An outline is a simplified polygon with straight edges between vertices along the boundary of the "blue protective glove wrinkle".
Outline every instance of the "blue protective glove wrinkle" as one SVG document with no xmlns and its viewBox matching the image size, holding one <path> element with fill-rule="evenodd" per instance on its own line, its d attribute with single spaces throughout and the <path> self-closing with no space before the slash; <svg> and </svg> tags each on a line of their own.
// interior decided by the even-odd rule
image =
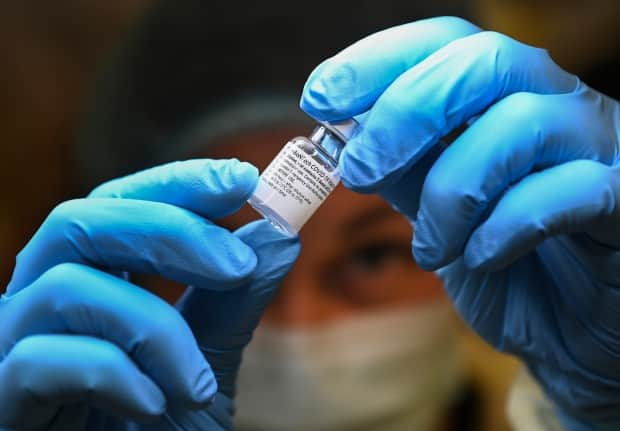
<svg viewBox="0 0 620 431">
<path fill-rule="evenodd" d="M 324 62 L 308 78 L 300 106 L 312 116 L 326 121 L 356 116 L 362 126 L 342 152 L 340 163 L 344 185 L 363 193 L 379 193 L 414 222 L 413 253 L 419 265 L 430 270 L 438 269 L 447 290 L 464 319 L 493 346 L 521 357 L 541 383 L 576 431 L 584 423 L 604 429 L 620 429 L 620 272 L 620 103 L 595 91 L 558 67 L 544 50 L 528 46 L 494 32 L 484 32 L 455 18 L 445 17 L 416 22 L 371 35 Z M 470 126 L 448 146 L 439 144 L 441 138 L 465 123 Z"/>
<path fill-rule="evenodd" d="M 106 183 L 92 192 L 88 201 L 81 199 L 62 203 L 52 211 L 46 221 L 18 256 L 17 264 L 7 290 L 10 295 L 28 285 L 49 268 L 64 262 L 82 263 L 102 268 L 157 274 L 183 283 L 198 285 L 204 283 L 219 289 L 235 287 L 252 273 L 256 264 L 256 259 L 252 250 L 225 230 L 197 214 L 209 217 L 221 216 L 236 211 L 251 193 L 256 184 L 258 172 L 254 166 L 234 160 L 192 161 L 170 164 Z M 95 206 L 90 199 L 100 199 Z M 201 240 L 209 237 L 208 243 Z"/>
<path fill-rule="evenodd" d="M 298 238 L 284 237 L 263 221 L 248 225 L 233 234 L 202 217 L 219 217 L 237 210 L 253 191 L 259 174 L 254 166 L 234 160 L 195 160 L 165 165 L 108 183 L 96 189 L 88 199 L 76 200 L 57 207 L 20 254 L 8 292 L 0 298 L 0 406 L 0 429 L 118 430 L 163 429 L 232 429 L 233 389 L 241 353 L 279 281 L 287 272 L 299 252 Z M 142 288 L 102 270 L 115 272 L 119 270 L 159 274 L 179 282 L 193 283 L 176 309 Z"/>
</svg>

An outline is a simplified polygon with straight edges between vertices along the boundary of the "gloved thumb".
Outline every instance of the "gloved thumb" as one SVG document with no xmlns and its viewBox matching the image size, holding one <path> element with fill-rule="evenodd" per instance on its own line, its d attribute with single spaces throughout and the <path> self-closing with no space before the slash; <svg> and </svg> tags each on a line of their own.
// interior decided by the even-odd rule
<svg viewBox="0 0 620 431">
<path fill-rule="evenodd" d="M 288 272 L 297 258 L 300 248 L 298 238 L 286 235 L 278 231 L 264 219 L 247 225 L 236 231 L 235 235 L 254 250 L 258 259 L 257 267 L 251 280 L 245 285 L 231 291 L 217 291 L 209 289 L 201 289 L 190 287 L 176 306 L 192 329 L 199 345 L 216 376 L 220 392 L 232 397 L 237 372 L 240 364 L 242 350 L 249 342 L 263 312 L 273 297 L 280 282 Z"/>
</svg>

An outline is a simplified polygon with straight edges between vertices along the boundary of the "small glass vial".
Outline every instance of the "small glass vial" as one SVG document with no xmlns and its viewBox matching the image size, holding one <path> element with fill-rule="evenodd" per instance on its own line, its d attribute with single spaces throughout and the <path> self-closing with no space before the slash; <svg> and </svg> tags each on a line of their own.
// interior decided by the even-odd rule
<svg viewBox="0 0 620 431">
<path fill-rule="evenodd" d="M 278 229 L 294 236 L 340 182 L 338 163 L 339 156 L 358 123 L 352 119 L 339 122 L 321 122 L 313 131 L 309 138 L 300 136 L 294 138 L 288 142 L 261 175 L 256 188 L 248 203 Z"/>
</svg>

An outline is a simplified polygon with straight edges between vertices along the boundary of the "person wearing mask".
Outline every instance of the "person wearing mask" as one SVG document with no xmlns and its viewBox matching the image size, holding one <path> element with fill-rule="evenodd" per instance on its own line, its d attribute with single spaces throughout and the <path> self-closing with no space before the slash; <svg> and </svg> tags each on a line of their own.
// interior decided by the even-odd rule
<svg viewBox="0 0 620 431">
<path fill-rule="evenodd" d="M 244 354 L 237 387 L 236 425 L 239 430 L 393 429 L 398 430 L 414 429 L 423 430 L 476 429 L 479 425 L 477 392 L 467 374 L 458 339 L 462 331 L 436 275 L 419 269 L 410 256 L 411 225 L 379 197 L 359 195 L 339 186 L 298 234 L 303 245 L 298 263 L 282 282 Z M 312 124 L 305 115 L 291 109 L 294 99 L 247 98 L 234 101 L 197 121 L 198 127 L 178 141 L 177 151 L 191 158 L 209 157 L 219 159 L 235 156 L 263 170 L 286 141 L 311 130 Z M 248 223 L 258 215 L 247 206 L 219 223 L 232 230 Z M 162 292 L 169 288 L 161 279 L 146 284 Z"/>
<path fill-rule="evenodd" d="M 380 198 L 359 195 L 339 187 L 299 236 L 304 245 L 300 263 L 281 285 L 277 297 L 267 311 L 244 360 L 237 391 L 236 425 L 240 430 L 389 428 L 396 429 L 481 429 L 481 390 L 466 370 L 467 363 L 460 346 L 462 329 L 435 275 L 421 271 L 410 258 L 411 224 Z M 252 54 L 257 48 L 272 44 L 274 28 L 254 26 L 273 10 L 235 18 L 243 23 L 241 35 L 237 27 L 203 30 L 200 44 L 194 31 L 187 34 L 187 18 L 165 14 L 167 26 L 152 15 L 126 48 L 126 55 L 106 77 L 117 84 L 101 93 L 104 102 L 94 107 L 103 113 L 93 117 L 80 146 L 85 175 L 93 176 L 91 160 L 112 160 L 93 168 L 107 171 L 100 176 L 113 177 L 123 170 L 132 152 L 113 148 L 138 147 L 142 156 L 127 171 L 176 159 L 237 157 L 263 170 L 287 140 L 310 132 L 315 123 L 298 109 L 298 93 L 306 74 L 287 69 L 274 88 L 273 75 L 283 74 L 277 56 L 284 56 L 295 67 L 310 63 L 308 57 L 321 57 L 329 44 L 301 30 L 315 18 L 286 10 L 290 22 L 300 27 L 295 49 L 285 54 L 282 46 L 258 64 Z M 174 128 L 164 121 L 175 122 L 158 102 L 173 91 L 160 86 L 181 87 L 173 92 L 177 98 L 187 84 L 170 67 L 198 54 L 160 45 L 164 34 L 179 46 L 194 45 L 203 50 L 217 49 L 232 37 L 251 41 L 233 57 L 225 57 L 217 69 L 208 68 L 194 81 L 196 93 L 222 92 L 227 97 L 203 97 L 197 114 L 185 114 Z M 148 106 L 139 105 L 163 126 L 141 130 L 141 122 L 127 120 L 137 115 L 128 113 L 120 125 L 113 122 L 130 106 L 145 102 L 141 97 L 123 98 L 139 85 L 132 77 L 139 76 L 150 97 Z M 330 37 L 355 40 L 362 26 L 371 29 L 378 20 L 396 20 L 409 6 L 377 17 L 358 18 L 356 28 L 339 24 Z M 247 207 L 219 223 L 234 231 L 258 216 Z M 173 303 L 177 300 L 169 283 L 162 280 L 135 280 Z M 158 139 L 145 140 L 146 133 L 157 129 L 174 133 L 167 145 L 158 146 Z M 245 71 L 252 66 L 257 77 L 241 81 L 219 71 Z M 196 96 L 193 91 L 174 107 L 178 118 Z M 255 391 L 266 384 L 269 389 L 259 394 Z M 317 359 L 324 352 L 330 352 L 329 358 Z M 171 26 L 184 21 L 182 29 Z M 162 78 L 172 72 L 174 80 Z M 268 413 L 277 409 L 279 416 Z"/>
<path fill-rule="evenodd" d="M 613 429 L 617 426 L 613 350 L 618 341 L 614 301 L 614 263 L 617 258 L 617 183 L 614 166 L 618 142 L 619 103 L 593 90 L 554 64 L 544 52 L 456 18 L 442 17 L 394 27 L 366 38 L 321 64 L 310 77 L 303 91 L 301 107 L 317 120 L 336 120 L 355 116 L 361 124 L 360 132 L 347 144 L 340 162 L 346 187 L 376 195 L 367 201 L 384 199 L 414 223 L 414 257 L 421 268 L 438 270 L 447 292 L 464 319 L 492 345 L 522 357 L 553 403 L 566 429 Z M 297 239 L 280 235 L 263 221 L 243 226 L 232 234 L 207 220 L 234 213 L 250 195 L 257 180 L 256 170 L 247 164 L 229 160 L 194 160 L 155 168 L 101 185 L 86 199 L 69 202 L 56 209 L 20 255 L 2 307 L 4 359 L 0 366 L 2 413 L 0 423 L 9 428 L 114 429 L 230 429 L 235 383 L 242 353 L 262 313 L 297 254 Z M 174 310 L 128 281 L 124 271 L 156 274 L 191 285 Z M 431 285 L 418 284 L 423 300 L 402 289 L 395 276 L 394 291 L 369 301 L 373 306 L 440 304 L 442 300 Z M 320 312 L 335 321 L 337 315 L 354 317 L 355 311 L 335 300 Z M 382 343 L 371 332 L 382 324 L 368 320 L 368 347 L 354 356 L 374 361 L 371 343 Z M 470 126 L 448 146 L 437 146 L 438 139 L 466 122 Z M 403 357 L 399 347 L 385 343 L 382 350 L 396 352 L 391 365 L 375 372 L 393 370 Z M 277 308 L 277 297 L 267 312 L 265 322 L 276 321 L 288 308 Z M 344 325 L 332 341 L 355 339 Z M 391 270 L 401 266 L 399 253 L 388 252 Z M 329 375 L 357 371 L 354 360 Z M 398 312 L 383 330 L 404 325 Z M 155 422 L 142 426 L 130 420 L 150 418 Z M 404 391 L 413 383 L 402 370 Z M 293 346 L 310 346 L 284 334 Z M 315 256 L 330 257 L 327 250 L 319 249 Z M 227 150 L 241 144 L 228 140 Z M 413 268 L 402 263 L 402 274 Z"/>
</svg>

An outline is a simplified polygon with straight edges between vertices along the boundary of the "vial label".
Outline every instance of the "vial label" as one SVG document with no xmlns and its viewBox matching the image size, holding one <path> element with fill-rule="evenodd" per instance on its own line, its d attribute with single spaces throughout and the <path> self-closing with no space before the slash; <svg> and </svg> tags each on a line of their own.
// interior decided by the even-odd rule
<svg viewBox="0 0 620 431">
<path fill-rule="evenodd" d="M 261 175 L 253 197 L 257 198 L 289 224 L 294 230 L 298 231 L 339 183 L 340 177 L 338 169 L 334 167 L 315 149 L 313 144 L 303 138 L 297 138 L 288 142 Z"/>
</svg>

